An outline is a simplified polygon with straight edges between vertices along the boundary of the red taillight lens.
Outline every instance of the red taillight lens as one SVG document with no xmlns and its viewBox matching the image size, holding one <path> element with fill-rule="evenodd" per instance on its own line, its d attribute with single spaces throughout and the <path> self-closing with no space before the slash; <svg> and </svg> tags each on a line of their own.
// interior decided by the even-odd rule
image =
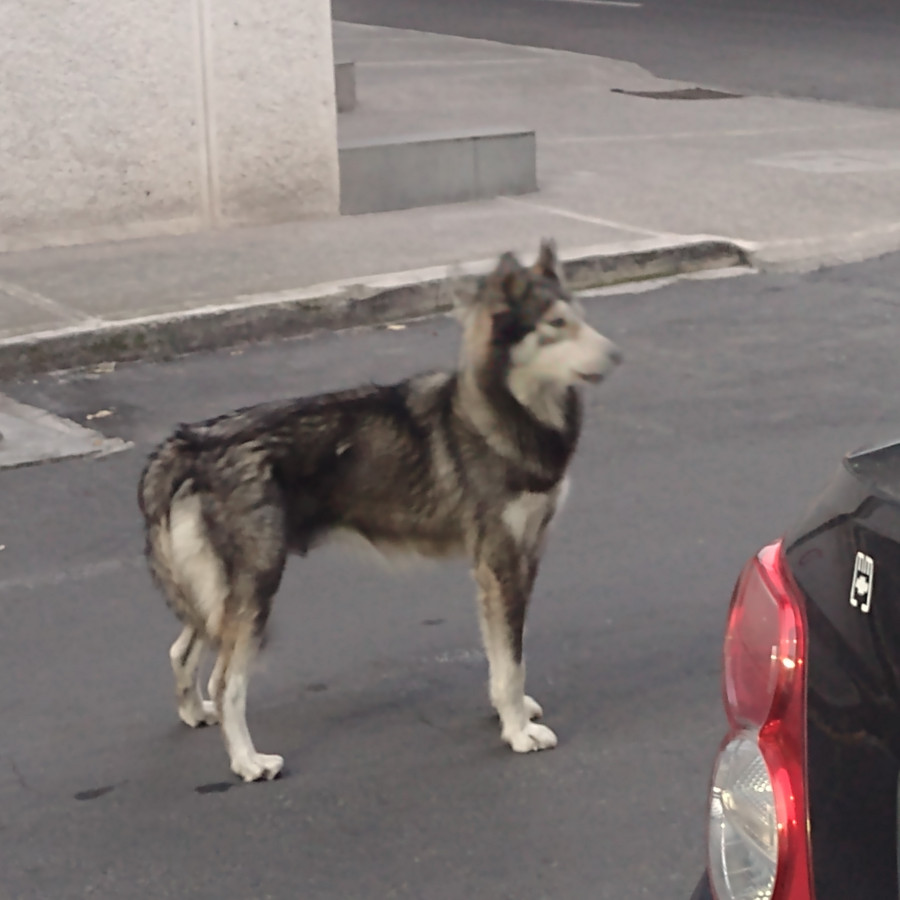
<svg viewBox="0 0 900 900">
<path fill-rule="evenodd" d="M 780 714 L 783 699 L 789 695 L 797 667 L 802 662 L 798 657 L 798 643 L 801 624 L 796 606 L 781 566 L 780 545 L 773 545 L 766 548 L 746 566 L 735 589 L 724 644 L 724 684 L 725 706 L 731 725 L 736 728 L 759 728 Z"/>
<path fill-rule="evenodd" d="M 806 743 L 805 620 L 801 595 L 787 569 L 780 542 L 766 547 L 747 564 L 734 590 L 724 645 L 724 700 L 730 728 L 716 762 L 710 796 L 709 874 L 717 900 L 813 900 L 808 841 L 805 766 Z"/>
</svg>

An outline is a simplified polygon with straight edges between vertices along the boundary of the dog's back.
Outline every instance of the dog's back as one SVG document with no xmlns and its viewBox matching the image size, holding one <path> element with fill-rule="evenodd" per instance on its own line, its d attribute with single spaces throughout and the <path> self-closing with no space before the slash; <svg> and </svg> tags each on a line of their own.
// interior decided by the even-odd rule
<svg viewBox="0 0 900 900">
<path fill-rule="evenodd" d="M 449 435 L 454 375 L 437 373 L 395 384 L 260 405 L 196 424 L 182 426 L 152 453 L 139 484 L 139 504 L 145 519 L 150 568 L 178 617 L 216 644 L 224 621 L 236 611 L 262 628 L 288 552 L 304 553 L 335 530 L 353 531 L 384 551 L 410 550 L 440 556 L 462 551 L 465 543 L 460 511 L 464 501 L 458 456 L 461 438 Z M 253 586 L 246 598 L 227 588 L 237 568 Z"/>
</svg>

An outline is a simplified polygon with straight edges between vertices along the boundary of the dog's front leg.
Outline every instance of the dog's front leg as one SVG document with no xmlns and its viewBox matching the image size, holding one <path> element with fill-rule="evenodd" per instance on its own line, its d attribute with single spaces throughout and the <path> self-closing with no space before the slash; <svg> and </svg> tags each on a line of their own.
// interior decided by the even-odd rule
<svg viewBox="0 0 900 900">
<path fill-rule="evenodd" d="M 502 737 L 516 752 L 528 752 L 556 747 L 557 737 L 550 728 L 530 720 L 543 714 L 540 705 L 524 693 L 525 671 L 523 656 L 523 636 L 525 616 L 533 577 L 528 564 L 508 541 L 501 541 L 502 546 L 484 553 L 476 563 L 475 576 L 479 591 L 478 598 L 480 624 L 489 668 L 490 699 L 501 719 Z"/>
</svg>

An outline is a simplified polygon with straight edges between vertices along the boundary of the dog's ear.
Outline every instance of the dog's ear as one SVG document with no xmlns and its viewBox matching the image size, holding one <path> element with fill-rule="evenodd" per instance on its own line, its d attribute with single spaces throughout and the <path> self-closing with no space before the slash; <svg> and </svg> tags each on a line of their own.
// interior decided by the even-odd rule
<svg viewBox="0 0 900 900">
<path fill-rule="evenodd" d="M 532 269 L 539 275 L 548 278 L 554 279 L 561 283 L 562 281 L 562 274 L 558 258 L 556 244 L 552 237 L 544 240 L 541 243 L 538 258 Z"/>
<path fill-rule="evenodd" d="M 523 267 L 514 254 L 507 252 L 501 256 L 495 269 L 486 279 L 483 288 L 482 295 L 492 313 L 516 308 L 527 294 L 530 281 L 530 275 L 527 269 Z"/>
</svg>

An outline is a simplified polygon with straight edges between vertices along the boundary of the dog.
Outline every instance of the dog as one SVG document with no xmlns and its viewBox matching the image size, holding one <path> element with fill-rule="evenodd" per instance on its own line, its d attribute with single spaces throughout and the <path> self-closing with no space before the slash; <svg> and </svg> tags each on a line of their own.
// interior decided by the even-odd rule
<svg viewBox="0 0 900 900">
<path fill-rule="evenodd" d="M 543 241 L 535 264 L 527 268 L 508 252 L 458 305 L 463 334 L 459 365 L 454 371 L 419 375 L 400 382 L 252 406 L 196 424 L 182 425 L 152 452 L 139 481 L 139 505 L 145 521 L 147 557 L 151 574 L 184 627 L 170 649 L 179 716 L 190 727 L 220 722 L 232 771 L 246 781 L 276 778 L 283 766 L 283 757 L 256 752 L 245 718 L 248 678 L 289 553 L 304 555 L 330 536 L 350 532 L 386 554 L 409 552 L 430 557 L 467 556 L 477 585 L 480 626 L 488 663 L 490 700 L 499 715 L 502 739 L 517 753 L 553 748 L 558 741 L 552 729 L 536 722 L 543 710 L 524 690 L 523 628 L 548 529 L 566 491 L 566 475 L 583 424 L 579 386 L 603 380 L 623 358 L 615 344 L 588 325 L 564 284 L 553 241 Z M 199 686 L 198 667 L 207 647 L 217 652 L 205 699 Z"/>
</svg>

